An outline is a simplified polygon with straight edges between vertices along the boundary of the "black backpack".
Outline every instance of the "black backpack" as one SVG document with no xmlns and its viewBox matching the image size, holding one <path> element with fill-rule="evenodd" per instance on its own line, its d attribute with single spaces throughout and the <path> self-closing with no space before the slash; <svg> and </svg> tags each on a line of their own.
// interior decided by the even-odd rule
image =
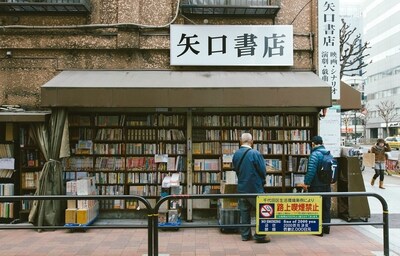
<svg viewBox="0 0 400 256">
<path fill-rule="evenodd" d="M 330 154 L 330 151 L 325 152 L 327 153 L 320 152 L 323 156 L 321 161 L 317 170 L 317 176 L 320 182 L 324 183 L 325 184 L 332 184 L 336 182 L 337 181 L 338 167 L 338 163 L 336 159 Z"/>
</svg>

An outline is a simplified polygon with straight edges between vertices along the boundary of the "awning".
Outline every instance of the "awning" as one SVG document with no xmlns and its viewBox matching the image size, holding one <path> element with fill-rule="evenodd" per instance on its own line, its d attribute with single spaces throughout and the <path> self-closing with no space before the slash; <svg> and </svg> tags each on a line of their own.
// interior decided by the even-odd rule
<svg viewBox="0 0 400 256">
<path fill-rule="evenodd" d="M 346 83 L 342 81 L 341 80 L 340 95 L 340 100 L 337 101 L 337 104 L 341 105 L 341 111 L 358 110 L 360 110 L 362 106 L 361 101 L 361 92 L 360 92 L 352 87 Z"/>
<path fill-rule="evenodd" d="M 22 111 L 20 112 L 0 112 L 0 122 L 43 122 L 46 120 L 46 116 L 50 116 L 51 113 L 47 111 L 40 112 L 32 111 Z"/>
<path fill-rule="evenodd" d="M 331 88 L 316 75 L 311 72 L 274 72 L 218 71 L 110 71 L 102 70 L 90 71 L 63 71 L 41 87 L 41 105 L 47 107 L 326 107 L 331 106 Z"/>
</svg>

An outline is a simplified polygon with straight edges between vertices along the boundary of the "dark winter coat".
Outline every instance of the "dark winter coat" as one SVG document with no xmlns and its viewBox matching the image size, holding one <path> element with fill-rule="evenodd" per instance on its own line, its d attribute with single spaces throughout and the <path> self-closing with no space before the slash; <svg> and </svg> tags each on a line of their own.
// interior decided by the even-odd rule
<svg viewBox="0 0 400 256">
<path fill-rule="evenodd" d="M 312 187 L 320 187 L 325 186 L 327 185 L 320 181 L 319 180 L 316 174 L 319 167 L 322 163 L 323 159 L 323 155 L 327 153 L 327 151 L 323 145 L 318 146 L 313 148 L 310 156 L 308 161 L 307 170 L 304 180 L 304 184 L 308 185 Z"/>
<path fill-rule="evenodd" d="M 260 152 L 256 150 L 252 149 L 246 154 L 243 160 L 239 170 L 235 169 L 238 167 L 240 159 L 248 148 L 249 147 L 241 146 L 239 150 L 234 153 L 233 160 L 233 166 L 237 174 L 238 178 L 238 193 L 263 193 L 266 176 L 266 167 L 264 159 Z"/>
</svg>

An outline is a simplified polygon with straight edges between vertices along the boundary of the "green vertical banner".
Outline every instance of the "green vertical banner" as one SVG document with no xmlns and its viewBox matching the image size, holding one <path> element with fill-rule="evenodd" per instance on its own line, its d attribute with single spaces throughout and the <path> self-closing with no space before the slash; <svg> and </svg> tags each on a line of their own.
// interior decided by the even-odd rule
<svg viewBox="0 0 400 256">
<path fill-rule="evenodd" d="M 320 234 L 322 230 L 322 196 L 308 196 L 303 196 L 257 196 L 256 229 L 257 234 L 307 234 Z"/>
</svg>

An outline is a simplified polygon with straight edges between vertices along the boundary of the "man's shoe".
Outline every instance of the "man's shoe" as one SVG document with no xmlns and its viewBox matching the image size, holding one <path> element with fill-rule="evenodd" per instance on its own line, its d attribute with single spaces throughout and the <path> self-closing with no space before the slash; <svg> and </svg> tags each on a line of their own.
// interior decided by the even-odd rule
<svg viewBox="0 0 400 256">
<path fill-rule="evenodd" d="M 270 237 L 264 237 L 266 238 L 256 239 L 255 242 L 258 243 L 269 243 L 271 241 Z"/>
</svg>

